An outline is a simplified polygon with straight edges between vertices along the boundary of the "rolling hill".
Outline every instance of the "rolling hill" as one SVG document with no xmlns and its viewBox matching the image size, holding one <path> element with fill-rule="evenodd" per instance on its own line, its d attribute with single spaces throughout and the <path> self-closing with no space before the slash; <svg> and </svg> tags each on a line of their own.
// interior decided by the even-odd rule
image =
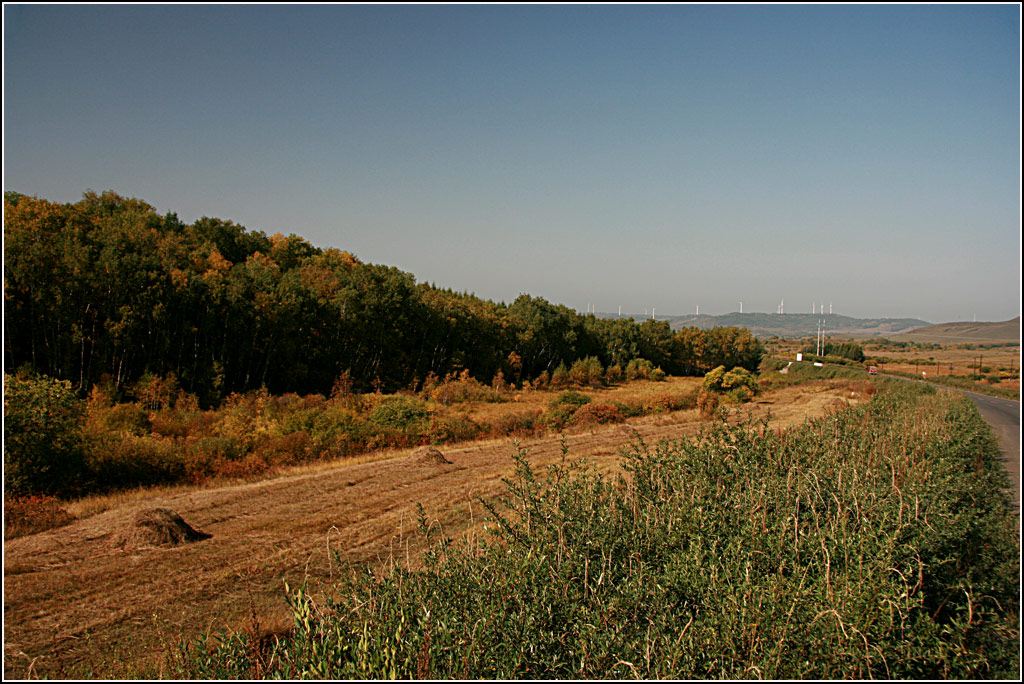
<svg viewBox="0 0 1024 684">
<path fill-rule="evenodd" d="M 674 331 L 684 327 L 694 327 L 705 329 L 721 326 L 730 326 L 746 328 L 757 337 L 764 338 L 775 336 L 786 338 L 797 338 L 813 336 L 817 333 L 819 321 L 824 320 L 826 332 L 829 336 L 857 338 L 888 337 L 904 331 L 930 326 L 927 321 L 909 318 L 881 318 L 861 319 L 835 314 L 780 314 L 758 313 L 732 313 L 718 316 L 709 315 L 657 316 L 658 320 L 667 320 Z M 596 314 L 603 317 L 616 318 L 616 314 Z"/>
<path fill-rule="evenodd" d="M 1011 320 L 1000 322 L 957 322 L 937 324 L 905 332 L 892 336 L 894 340 L 951 344 L 964 343 L 997 343 L 1020 342 L 1021 319 L 1019 316 Z"/>
</svg>

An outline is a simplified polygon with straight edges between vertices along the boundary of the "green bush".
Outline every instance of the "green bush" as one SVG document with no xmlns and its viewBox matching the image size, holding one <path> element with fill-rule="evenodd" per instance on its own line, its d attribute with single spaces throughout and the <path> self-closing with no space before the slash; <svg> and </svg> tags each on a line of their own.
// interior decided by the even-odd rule
<svg viewBox="0 0 1024 684">
<path fill-rule="evenodd" d="M 749 371 L 740 367 L 735 367 L 727 372 L 724 366 L 719 366 L 705 375 L 704 386 L 705 391 L 727 394 L 730 399 L 738 402 L 747 401 L 751 397 L 757 394 L 759 388 L 757 377 Z"/>
<path fill-rule="evenodd" d="M 575 390 L 568 390 L 561 393 L 549 403 L 549 407 L 553 409 L 565 406 L 569 406 L 577 408 L 592 401 L 591 397 Z"/>
<path fill-rule="evenodd" d="M 138 404 L 129 404 L 123 403 L 114 405 L 105 412 L 104 419 L 105 427 L 109 430 L 116 432 L 124 431 L 137 435 L 144 435 L 150 433 L 151 425 L 148 412 Z"/>
<path fill-rule="evenodd" d="M 443 444 L 474 439 L 481 434 L 483 428 L 467 416 L 455 416 L 439 417 L 435 416 L 431 421 L 430 425 L 425 434 L 427 440 L 432 444 Z"/>
<path fill-rule="evenodd" d="M 560 363 L 558 367 L 552 372 L 549 384 L 552 389 L 561 389 L 567 386 L 570 382 L 569 373 L 564 363 Z"/>
<path fill-rule="evenodd" d="M 640 358 L 635 358 L 628 363 L 625 370 L 625 376 L 628 381 L 632 381 L 640 379 L 649 379 L 655 369 L 652 363 L 646 359 Z"/>
<path fill-rule="evenodd" d="M 19 496 L 44 493 L 58 493 L 72 491 L 82 486 L 85 469 L 82 433 L 84 404 L 74 393 L 69 382 L 55 379 L 42 375 L 21 373 L 14 375 L 4 374 L 4 484 L 6 496 Z"/>
<path fill-rule="evenodd" d="M 367 418 L 371 423 L 381 427 L 399 431 L 408 434 L 420 433 L 427 427 L 430 413 L 428 405 L 423 401 L 417 398 L 401 396 L 395 396 L 386 398 L 370 412 Z"/>
</svg>

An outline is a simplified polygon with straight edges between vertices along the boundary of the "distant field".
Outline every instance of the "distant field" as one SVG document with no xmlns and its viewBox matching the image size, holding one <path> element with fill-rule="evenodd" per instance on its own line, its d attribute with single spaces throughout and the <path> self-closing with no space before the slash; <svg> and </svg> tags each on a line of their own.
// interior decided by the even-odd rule
<svg viewBox="0 0 1024 684">
<path fill-rule="evenodd" d="M 1020 390 L 1021 349 L 1019 344 L 961 340 L 957 343 L 905 339 L 902 335 L 886 338 L 898 344 L 893 344 L 861 339 L 868 362 L 884 371 L 907 373 L 931 379 L 956 376 L 966 379 L 973 376 L 980 392 L 991 386 L 1002 390 Z M 808 344 L 807 340 L 768 341 L 769 355 L 790 360 Z M 834 341 L 846 338 L 838 335 L 828 339 Z M 983 324 L 991 326 L 1007 324 Z M 999 346 L 981 347 L 994 344 Z M 945 324 L 946 326 L 963 324 Z"/>
<path fill-rule="evenodd" d="M 1020 342 L 1020 331 L 1021 321 L 1019 316 L 1011 320 L 1002 322 L 956 322 L 933 325 L 889 336 L 892 340 L 947 344 L 974 343 L 991 343 Z"/>
</svg>

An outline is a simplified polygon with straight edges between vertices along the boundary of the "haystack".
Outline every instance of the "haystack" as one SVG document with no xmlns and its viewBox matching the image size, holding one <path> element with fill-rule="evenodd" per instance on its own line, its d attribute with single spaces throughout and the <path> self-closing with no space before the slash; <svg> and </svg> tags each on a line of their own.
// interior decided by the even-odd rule
<svg viewBox="0 0 1024 684">
<path fill-rule="evenodd" d="M 449 464 L 452 462 L 447 460 L 442 452 L 436 448 L 431 446 L 423 446 L 413 451 L 412 456 L 418 463 L 429 464 Z"/>
<path fill-rule="evenodd" d="M 137 548 L 157 546 L 173 546 L 183 543 L 189 543 L 209 538 L 213 535 L 195 529 L 188 524 L 173 510 L 165 508 L 153 508 L 139 511 L 132 524 L 120 540 L 119 546 L 130 548 Z"/>
</svg>

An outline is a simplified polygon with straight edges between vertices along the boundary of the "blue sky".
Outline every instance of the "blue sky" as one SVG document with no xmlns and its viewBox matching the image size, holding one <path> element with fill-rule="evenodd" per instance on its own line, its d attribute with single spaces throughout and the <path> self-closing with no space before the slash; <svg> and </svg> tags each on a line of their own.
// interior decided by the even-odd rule
<svg viewBox="0 0 1024 684">
<path fill-rule="evenodd" d="M 851 316 L 916 316 L 930 321 L 1010 319 L 1020 313 L 1020 7 L 1015 5 L 724 6 L 78 6 L 4 5 L 4 189 L 72 203 L 87 189 L 138 197 L 189 222 L 204 215 L 230 219 L 254 230 L 299 234 L 317 246 L 347 249 L 366 261 L 397 266 L 425 281 L 509 303 L 522 291 L 576 308 L 666 314 L 751 311 L 809 312 L 816 301 Z"/>
</svg>

